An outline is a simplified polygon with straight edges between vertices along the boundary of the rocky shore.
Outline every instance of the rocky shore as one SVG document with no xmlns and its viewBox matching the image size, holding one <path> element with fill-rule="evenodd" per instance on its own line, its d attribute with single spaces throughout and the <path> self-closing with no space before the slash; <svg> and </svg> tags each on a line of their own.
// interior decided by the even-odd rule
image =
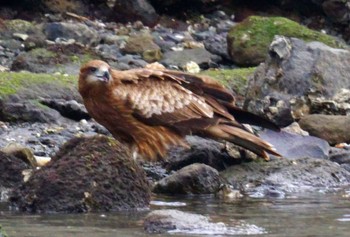
<svg viewBox="0 0 350 237">
<path fill-rule="evenodd" d="M 77 212 L 143 209 L 150 207 L 151 194 L 183 195 L 212 194 L 222 197 L 239 198 L 243 196 L 282 198 L 297 192 L 334 192 L 350 184 L 350 92 L 349 9 L 335 11 L 345 1 L 306 1 L 313 13 L 301 11 L 292 1 L 279 1 L 262 16 L 263 6 L 257 9 L 244 4 L 224 1 L 192 1 L 200 12 L 185 11 L 181 1 L 104 1 L 78 1 L 55 5 L 50 1 L 37 1 L 41 7 L 35 14 L 28 15 L 31 6 L 24 7 L 25 1 L 16 7 L 6 2 L 0 11 L 0 163 L 0 201 L 7 202 L 15 210 L 23 212 Z M 77 76 L 81 64 L 91 59 L 101 59 L 120 70 L 143 67 L 152 62 L 159 62 L 168 68 L 212 76 L 236 93 L 237 104 L 247 110 L 272 120 L 282 128 L 280 133 L 254 128 L 262 138 L 274 145 L 283 158 L 264 162 L 249 151 L 231 144 L 191 136 L 187 137 L 191 150 L 175 147 L 170 150 L 166 162 L 150 163 L 132 160 L 127 148 L 109 136 L 109 132 L 90 118 L 77 91 Z M 156 217 L 147 217 L 146 231 L 161 233 L 154 221 L 161 213 L 155 213 Z M 294 14 L 283 14 L 294 8 Z M 288 18 L 272 16 L 280 14 Z M 172 7 L 178 12 L 169 12 Z M 188 14 L 185 21 L 182 14 Z M 182 214 L 169 212 L 175 216 Z"/>
</svg>

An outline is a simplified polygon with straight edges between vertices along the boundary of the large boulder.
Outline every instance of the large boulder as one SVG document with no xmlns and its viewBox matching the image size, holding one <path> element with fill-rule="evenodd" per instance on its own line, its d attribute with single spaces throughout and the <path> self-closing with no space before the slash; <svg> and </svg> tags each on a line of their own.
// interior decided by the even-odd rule
<svg viewBox="0 0 350 237">
<path fill-rule="evenodd" d="M 21 211 L 30 212 L 76 212 L 99 211 L 125 210 L 148 207 L 150 200 L 150 188 L 144 172 L 135 161 L 131 158 L 129 149 L 113 139 L 105 136 L 93 136 L 95 137 L 75 138 L 66 143 L 48 165 L 34 172 L 30 179 L 16 190 L 11 198 L 12 204 L 16 205 Z"/>
<path fill-rule="evenodd" d="M 320 42 L 311 42 L 307 43 L 299 39 L 276 36 L 269 49 L 269 55 L 265 63 L 260 65 L 255 72 L 254 76 L 249 80 L 244 108 L 256 114 L 263 116 L 267 116 L 281 126 L 287 126 L 295 120 L 300 119 L 303 115 L 311 113 L 316 113 L 321 101 L 324 107 L 330 104 L 337 108 L 329 109 L 321 109 L 329 113 L 338 114 L 347 113 L 347 102 L 350 97 L 350 93 L 344 93 L 344 89 L 350 90 L 350 81 L 348 77 L 350 74 L 350 54 L 349 50 L 332 48 Z M 327 101 L 339 101 L 335 103 L 327 103 Z"/>
<path fill-rule="evenodd" d="M 65 119 L 61 116 L 59 112 L 48 107 L 41 103 L 40 100 L 45 98 L 48 99 L 81 100 L 76 89 L 76 76 L 70 76 L 66 77 L 61 75 L 35 74 L 26 72 L 14 73 L 16 72 L 9 73 L 3 72 L 0 81 L 2 85 L 0 89 L 0 120 L 4 121 L 19 122 L 39 122 L 60 123 L 64 123 Z"/>
<path fill-rule="evenodd" d="M 143 24 L 153 27 L 157 24 L 159 17 L 152 5 L 146 0 L 117 0 L 119 1 L 115 1 L 115 6 L 114 4 L 113 10 L 114 12 L 113 17 L 116 21 L 124 23 L 138 21 L 142 21 Z"/>
<path fill-rule="evenodd" d="M 72 22 L 53 22 L 51 23 L 47 23 L 44 28 L 44 32 L 49 40 L 53 41 L 60 40 L 64 40 L 68 41 L 68 40 L 72 39 L 78 42 L 89 46 L 98 44 L 100 40 L 100 36 L 98 32 L 92 28 L 82 23 Z"/>
<path fill-rule="evenodd" d="M 350 183 L 350 172 L 336 163 L 325 159 L 303 158 L 293 160 L 281 159 L 263 163 L 252 162 L 230 167 L 220 174 L 236 189 L 239 189 L 250 196 L 255 197 L 284 197 L 289 194 L 322 191 L 335 191 L 340 187 L 344 187 Z"/>
<path fill-rule="evenodd" d="M 309 115 L 303 117 L 299 122 L 300 126 L 305 130 L 309 132 L 311 135 L 325 139 L 327 141 L 331 144 L 344 143 L 350 143 L 350 116 L 330 115 L 313 114 Z"/>
<path fill-rule="evenodd" d="M 340 45 L 334 38 L 325 34 L 307 28 L 289 19 L 281 17 L 269 17 L 251 16 L 240 23 L 232 27 L 227 36 L 228 52 L 231 58 L 236 64 L 245 66 L 250 65 L 257 65 L 265 60 L 269 46 L 275 35 L 282 35 L 288 37 L 292 37 L 299 38 L 306 41 L 320 41 L 332 47 L 336 47 Z"/>
</svg>

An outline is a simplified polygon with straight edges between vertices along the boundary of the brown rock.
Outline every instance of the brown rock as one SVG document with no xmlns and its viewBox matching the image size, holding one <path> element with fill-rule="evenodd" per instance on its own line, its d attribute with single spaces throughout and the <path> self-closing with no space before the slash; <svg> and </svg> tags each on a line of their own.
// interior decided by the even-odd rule
<svg viewBox="0 0 350 237">
<path fill-rule="evenodd" d="M 314 114 L 305 116 L 299 121 L 300 127 L 304 130 L 308 131 L 310 135 L 322 138 L 329 142 L 331 144 L 335 144 L 343 142 L 348 143 L 350 142 L 350 116 L 330 115 L 326 115 Z"/>
</svg>

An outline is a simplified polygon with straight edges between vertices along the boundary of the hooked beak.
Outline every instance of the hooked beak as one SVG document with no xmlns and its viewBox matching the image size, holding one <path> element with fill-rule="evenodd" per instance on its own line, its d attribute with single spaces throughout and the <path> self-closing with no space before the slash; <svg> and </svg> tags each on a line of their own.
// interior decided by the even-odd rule
<svg viewBox="0 0 350 237">
<path fill-rule="evenodd" d="M 104 71 L 100 74 L 96 74 L 96 77 L 100 80 L 104 82 L 108 82 L 110 79 L 110 75 L 109 71 Z"/>
</svg>

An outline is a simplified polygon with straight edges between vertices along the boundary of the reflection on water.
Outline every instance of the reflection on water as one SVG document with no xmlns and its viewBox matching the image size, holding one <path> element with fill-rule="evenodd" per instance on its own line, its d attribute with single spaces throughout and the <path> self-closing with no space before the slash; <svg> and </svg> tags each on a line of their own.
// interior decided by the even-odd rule
<svg viewBox="0 0 350 237">
<path fill-rule="evenodd" d="M 173 198 L 156 196 L 150 210 L 163 209 L 174 209 L 208 216 L 214 222 L 222 222 L 227 226 L 233 226 L 238 222 L 243 222 L 249 225 L 253 225 L 266 231 L 265 234 L 253 236 L 267 236 L 271 237 L 284 236 L 349 236 L 350 230 L 350 198 L 345 192 L 336 194 L 314 194 L 306 196 L 296 196 L 283 199 L 258 199 L 248 198 L 237 200 L 226 200 L 213 196 L 171 197 Z M 83 237 L 137 236 L 156 236 L 144 233 L 141 221 L 149 211 L 131 212 L 103 213 L 77 214 L 25 215 L 9 212 L 6 204 L 2 203 L 0 207 L 1 212 L 0 223 L 10 237 L 35 237 L 53 236 L 58 237 Z M 196 234 L 189 234 L 173 233 L 160 236 L 198 236 L 197 231 Z"/>
</svg>

